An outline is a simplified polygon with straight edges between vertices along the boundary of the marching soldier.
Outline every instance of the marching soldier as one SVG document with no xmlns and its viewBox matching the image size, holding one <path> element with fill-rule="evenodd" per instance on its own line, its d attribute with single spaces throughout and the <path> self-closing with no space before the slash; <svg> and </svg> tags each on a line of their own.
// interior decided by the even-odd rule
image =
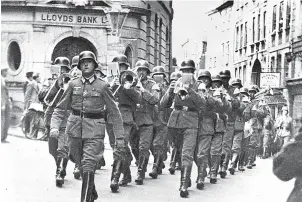
<svg viewBox="0 0 302 202">
<path fill-rule="evenodd" d="M 273 135 L 274 125 L 273 120 L 270 113 L 269 112 L 265 118 L 264 117 L 263 125 L 263 129 L 262 133 L 263 137 L 263 148 L 262 154 L 263 152 L 262 159 L 265 159 L 269 157 L 270 156 L 271 146 L 271 145 L 273 141 Z"/>
<path fill-rule="evenodd" d="M 222 145 L 221 167 L 220 174 L 221 178 L 225 178 L 227 174 L 227 172 L 229 161 L 231 157 L 231 152 L 234 134 L 234 130 L 236 115 L 236 111 L 240 104 L 238 99 L 232 99 L 231 102 L 232 106 L 232 110 L 230 110 L 227 114 L 228 118 L 226 126 L 226 132 L 224 133 Z M 223 84 L 223 86 L 227 93 L 233 98 L 234 87 L 229 85 L 230 77 L 231 79 L 231 74 L 229 70 L 225 70 L 219 73 Z M 241 82 L 240 80 L 240 84 L 241 86 Z"/>
<path fill-rule="evenodd" d="M 167 125 L 168 118 L 167 116 L 168 112 L 167 109 L 162 107 L 158 104 L 155 108 L 154 123 L 154 134 L 152 145 L 152 151 L 154 158 L 154 162 L 152 170 L 148 175 L 154 179 L 156 179 L 159 173 L 161 175 L 164 162 L 167 157 L 167 134 L 168 130 Z M 152 77 L 157 84 L 159 85 L 160 91 L 159 90 L 160 96 L 160 100 L 166 92 L 167 91 L 165 83 L 166 76 L 164 67 L 160 66 L 157 66 L 153 68 L 152 72 Z"/>
<path fill-rule="evenodd" d="M 77 55 L 73 57 L 72 60 L 71 69 L 69 73 L 70 74 L 71 74 L 73 78 L 77 78 L 81 77 L 82 72 L 77 68 L 78 63 L 79 59 L 79 55 Z"/>
<path fill-rule="evenodd" d="M 187 197 L 189 193 L 188 192 L 187 188 L 191 186 L 191 179 L 190 179 L 196 144 L 196 140 L 198 131 L 198 123 L 199 111 L 205 111 L 205 104 L 206 100 L 203 96 L 197 93 L 199 87 L 194 78 L 195 64 L 193 60 L 185 60 L 181 65 L 180 71 L 184 74 L 181 80 L 180 78 L 177 83 L 173 82 L 171 83 L 169 88 L 166 93 L 161 100 L 161 106 L 168 108 L 174 105 L 173 110 L 169 119 L 168 125 L 173 135 L 179 135 L 183 137 L 182 146 L 182 152 L 181 161 L 182 165 L 181 170 L 180 189 L 179 189 L 181 197 Z M 192 77 L 190 83 L 184 79 L 184 75 Z"/>
<path fill-rule="evenodd" d="M 94 176 L 96 164 L 103 154 L 104 148 L 105 127 L 104 112 L 105 106 L 111 120 L 115 120 L 114 131 L 116 141 L 115 142 L 115 154 L 123 160 L 123 151 L 125 145 L 123 135 L 124 134 L 121 115 L 118 109 L 111 92 L 106 83 L 95 76 L 94 70 L 98 65 L 94 53 L 87 51 L 80 52 L 78 67 L 82 72 L 82 77 L 70 81 L 62 97 L 53 114 L 51 121 L 51 136 L 55 137 L 59 135 L 59 129 L 66 115 L 67 110 L 71 110 L 66 127 L 66 132 L 69 136 L 70 158 L 79 164 L 83 173 L 82 176 L 82 183 L 81 202 L 92 202 L 98 198 L 94 182 Z"/>
<path fill-rule="evenodd" d="M 247 104 L 242 101 L 242 97 L 240 94 L 240 88 L 242 88 L 241 80 L 239 79 L 235 79 L 235 80 L 231 82 L 232 87 L 235 89 L 233 93 L 234 99 L 238 101 L 239 107 L 233 107 L 233 111 L 235 116 L 234 129 L 234 136 L 232 140 L 232 157 L 230 166 L 229 171 L 231 175 L 234 175 L 236 169 L 240 154 L 242 144 L 243 136 L 245 121 L 243 116 L 243 112 Z"/>
<path fill-rule="evenodd" d="M 115 89 L 114 93 L 114 97 L 118 105 L 120 111 L 122 116 L 124 131 L 125 148 L 126 150 L 125 160 L 122 162 L 115 160 L 113 164 L 114 168 L 112 172 L 112 178 L 111 187 L 119 183 L 120 186 L 125 186 L 132 181 L 130 169 L 131 161 L 133 160 L 130 149 L 128 145 L 131 131 L 135 124 L 134 119 L 134 110 L 136 106 L 142 99 L 141 94 L 135 87 L 137 83 L 137 76 L 132 70 L 128 70 L 129 64 L 125 55 L 117 55 L 113 60 L 114 62 L 118 62 L 119 64 L 120 73 L 119 86 L 114 86 L 111 88 Z M 115 121 L 109 118 L 107 128 L 107 133 L 114 137 L 113 128 Z M 119 181 L 121 170 L 123 174 L 123 178 Z"/>
<path fill-rule="evenodd" d="M 147 166 L 150 154 L 149 151 L 151 147 L 153 134 L 153 127 L 154 123 L 153 116 L 155 106 L 159 101 L 159 86 L 152 80 L 148 77 L 151 73 L 150 69 L 149 64 L 146 60 L 139 60 L 135 65 L 137 72 L 138 77 L 139 77 L 137 86 L 140 90 L 142 97 L 141 103 L 137 104 L 135 115 L 135 118 L 138 129 L 137 133 L 139 136 L 139 159 L 137 177 L 135 181 L 138 185 L 142 185 L 145 177 L 145 173 L 147 169 Z"/>
<path fill-rule="evenodd" d="M 49 153 L 53 156 L 56 163 L 56 186 L 61 187 L 64 183 L 64 179 L 66 175 L 66 169 L 68 161 L 68 138 L 66 133 L 65 135 L 65 131 L 67 119 L 67 114 L 65 118 L 62 122 L 59 128 L 59 134 L 58 138 L 54 137 L 49 137 L 48 142 L 49 149 Z M 55 108 L 59 101 L 60 97 L 56 97 L 61 95 L 57 95 L 60 89 L 64 89 L 67 84 L 61 79 L 57 79 L 50 88 L 47 94 L 44 99 L 47 99 L 48 106 L 45 111 L 44 120 L 46 129 L 49 133 L 50 131 L 51 119 Z M 68 58 L 64 57 L 57 57 L 54 62 L 54 65 L 60 66 L 60 74 L 68 73 L 70 69 L 70 62 Z"/>
<path fill-rule="evenodd" d="M 179 135 L 172 134 L 173 130 L 172 128 L 172 132 L 169 127 L 168 129 L 168 138 L 172 148 L 172 152 L 170 162 L 170 166 L 169 170 L 170 174 L 174 174 L 175 172 L 175 170 L 179 170 L 181 166 L 181 155 L 182 137 Z M 170 77 L 170 84 L 171 86 L 173 82 L 174 84 L 180 77 L 181 79 L 181 73 L 179 72 L 173 72 Z M 170 117 L 170 115 L 173 109 L 171 108 L 166 108 L 169 110 L 169 114 L 168 117 Z"/>
<path fill-rule="evenodd" d="M 249 123 L 249 131 L 250 137 L 248 145 L 248 160 L 247 167 L 248 169 L 252 169 L 253 165 L 255 162 L 257 153 L 257 149 L 259 146 L 260 141 L 259 138 L 260 138 L 259 133 L 261 127 L 259 119 L 264 117 L 267 116 L 267 112 L 261 104 L 262 103 L 258 100 L 254 99 L 257 92 L 258 87 L 256 86 L 252 86 L 248 89 L 251 100 L 251 105 L 245 109 L 244 113 L 246 113 L 245 116 L 249 116 L 250 119 L 248 125 Z"/>
</svg>

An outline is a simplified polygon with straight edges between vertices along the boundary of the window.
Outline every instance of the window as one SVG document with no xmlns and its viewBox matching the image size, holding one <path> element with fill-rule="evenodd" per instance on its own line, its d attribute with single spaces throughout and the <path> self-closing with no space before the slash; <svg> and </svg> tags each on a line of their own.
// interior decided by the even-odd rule
<svg viewBox="0 0 302 202">
<path fill-rule="evenodd" d="M 229 41 L 228 40 L 227 45 L 226 49 L 228 50 L 226 50 L 227 54 L 226 63 L 229 63 Z"/>
<path fill-rule="evenodd" d="M 225 50 L 224 47 L 224 43 L 222 43 L 222 56 L 224 57 Z"/>
<path fill-rule="evenodd" d="M 266 35 L 266 10 L 263 14 L 263 39 L 265 39 Z"/>
<path fill-rule="evenodd" d="M 275 56 L 271 57 L 271 72 L 274 72 L 275 66 L 275 57 L 273 57 Z"/>
<path fill-rule="evenodd" d="M 284 1 L 280 2 L 279 15 L 279 31 L 281 31 L 283 27 L 283 14 L 284 2 L 282 2 Z"/>
<path fill-rule="evenodd" d="M 132 68 L 133 55 L 132 52 L 131 48 L 128 46 L 125 51 L 125 56 L 127 57 L 129 65 L 130 65 L 130 68 Z"/>
<path fill-rule="evenodd" d="M 21 62 L 21 53 L 20 48 L 17 42 L 15 41 L 14 41 L 10 43 L 8 47 L 7 58 L 8 64 L 11 70 L 15 71 L 19 69 Z"/>
<path fill-rule="evenodd" d="M 247 22 L 245 22 L 245 32 L 244 30 L 245 34 L 244 41 L 244 46 L 247 46 Z"/>
<path fill-rule="evenodd" d="M 158 48 L 159 52 L 158 50 L 159 57 L 158 57 L 159 59 L 158 64 L 161 65 L 162 63 L 162 58 L 161 60 L 162 56 L 162 28 L 163 22 L 162 24 L 162 20 L 161 18 L 159 24 L 158 39 L 159 43 L 158 47 L 159 46 Z"/>
<path fill-rule="evenodd" d="M 238 47 L 239 43 L 238 45 L 239 41 L 238 39 L 239 35 L 239 28 L 237 25 L 236 32 L 236 50 L 238 50 Z"/>
<path fill-rule="evenodd" d="M 241 76 L 241 67 L 239 67 L 239 74 L 238 76 L 242 81 Z"/>
<path fill-rule="evenodd" d="M 277 65 L 276 72 L 281 72 L 281 61 L 282 57 L 281 54 L 278 54 L 277 57 Z"/>
<path fill-rule="evenodd" d="M 290 28 L 291 13 L 291 0 L 288 0 L 287 3 L 286 18 L 286 28 Z"/>
<path fill-rule="evenodd" d="M 235 68 L 235 78 L 237 78 L 237 68 Z"/>
<path fill-rule="evenodd" d="M 261 31 L 260 22 L 260 14 L 258 14 L 258 27 L 257 36 L 257 40 L 260 41 L 260 31 L 261 33 L 260 29 Z"/>
<path fill-rule="evenodd" d="M 290 53 L 286 53 L 284 59 L 284 76 L 285 78 L 289 78 L 289 63 L 287 59 L 288 58 Z"/>
<path fill-rule="evenodd" d="M 273 32 L 276 28 L 276 17 L 277 7 L 276 4 L 273 8 L 273 12 L 272 23 L 272 30 Z"/>
<path fill-rule="evenodd" d="M 240 48 L 242 48 L 243 42 L 243 24 L 241 24 L 240 29 Z"/>
<path fill-rule="evenodd" d="M 256 41 L 255 40 L 255 17 L 253 17 L 253 21 L 252 30 L 252 42 Z"/>
<path fill-rule="evenodd" d="M 243 72 L 242 85 L 244 85 L 246 78 L 246 65 L 244 65 L 243 68 Z"/>
</svg>

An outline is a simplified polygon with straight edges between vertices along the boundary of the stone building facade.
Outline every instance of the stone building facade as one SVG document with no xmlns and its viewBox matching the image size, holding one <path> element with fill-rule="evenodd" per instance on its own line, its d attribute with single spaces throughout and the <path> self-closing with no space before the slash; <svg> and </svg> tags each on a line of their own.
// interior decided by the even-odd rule
<svg viewBox="0 0 302 202">
<path fill-rule="evenodd" d="M 1 1 L 1 21 L 2 25 L 1 32 L 2 39 L 1 48 L 1 66 L 9 66 L 9 74 L 7 78 L 12 98 L 17 101 L 23 101 L 22 84 L 26 80 L 25 73 L 31 71 L 40 73 L 42 78 L 47 78 L 50 74 L 50 67 L 57 56 L 64 56 L 70 59 L 84 50 L 89 50 L 95 53 L 99 62 L 106 68 L 107 63 L 112 61 L 112 58 L 118 53 L 122 53 L 128 56 L 131 67 L 134 67 L 136 61 L 140 59 L 145 59 L 149 61 L 152 67 L 158 65 L 166 66 L 166 71 L 169 72 L 172 62 L 172 43 L 172 24 L 173 14 L 172 1 L 118 1 L 114 0 L 98 1 L 90 1 L 90 4 L 80 7 L 61 1 L 39 0 L 26 0 L 22 1 Z M 112 29 L 104 11 L 117 2 L 124 8 L 130 9 L 121 32 L 120 43 L 111 43 L 109 34 Z"/>
</svg>

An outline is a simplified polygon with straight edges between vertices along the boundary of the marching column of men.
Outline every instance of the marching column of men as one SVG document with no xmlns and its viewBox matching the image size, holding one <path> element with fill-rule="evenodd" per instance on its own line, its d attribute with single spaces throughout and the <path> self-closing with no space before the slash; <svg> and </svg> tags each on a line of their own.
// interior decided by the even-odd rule
<svg viewBox="0 0 302 202">
<path fill-rule="evenodd" d="M 208 168 L 208 172 L 211 184 L 217 183 L 217 173 L 221 178 L 225 178 L 228 169 L 233 176 L 237 167 L 239 171 L 244 171 L 245 164 L 250 170 L 255 162 L 257 149 L 259 145 L 262 128 L 268 129 L 266 121 L 262 125 L 261 119 L 270 117 L 269 111 L 263 102 L 255 98 L 258 89 L 255 85 L 248 89 L 243 87 L 240 79 L 236 79 L 230 82 L 231 76 L 230 72 L 226 70 L 217 75 L 212 75 L 209 71 L 201 70 L 195 75 L 196 68 L 193 60 L 186 60 L 181 64 L 180 71 L 172 73 L 168 83 L 164 67 L 156 66 L 152 70 L 147 60 L 138 60 L 133 70 L 130 66 L 125 55 L 118 55 L 112 60 L 118 64 L 120 75 L 109 82 L 93 52 L 83 51 L 73 59 L 73 68 L 67 77 L 66 73 L 70 70 L 68 58 L 60 57 L 55 60 L 55 64 L 61 66 L 61 74 L 49 91 L 46 99 L 50 102 L 45 114 L 45 121 L 50 134 L 49 143 L 50 154 L 54 156 L 57 168 L 56 173 L 56 183 L 60 188 L 64 182 L 68 159 L 75 163 L 74 176 L 78 180 L 81 175 L 82 183 L 81 202 L 91 202 L 98 198 L 97 189 L 94 183 L 94 174 L 104 153 L 104 138 L 106 129 L 113 152 L 113 159 L 110 189 L 116 193 L 120 186 L 125 186 L 132 181 L 130 166 L 134 156 L 136 160 L 137 170 L 136 184 L 143 185 L 151 151 L 154 158 L 153 166 L 149 176 L 155 180 L 165 167 L 164 162 L 167 158 L 168 148 L 172 147 L 169 172 L 173 175 L 179 166 L 181 171 L 180 184 L 180 196 L 185 197 L 189 196 L 188 188 L 192 186 L 191 177 L 192 166 L 194 160 L 198 169 L 196 184 L 197 189 L 203 190 Z"/>
</svg>

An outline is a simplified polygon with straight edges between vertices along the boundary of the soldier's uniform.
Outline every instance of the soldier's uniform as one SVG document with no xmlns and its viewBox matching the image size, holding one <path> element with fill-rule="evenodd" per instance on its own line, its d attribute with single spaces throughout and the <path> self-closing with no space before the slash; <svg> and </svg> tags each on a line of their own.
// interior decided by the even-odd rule
<svg viewBox="0 0 302 202">
<path fill-rule="evenodd" d="M 114 129 L 117 147 L 121 149 L 120 159 L 123 160 L 122 149 L 124 146 L 123 134 L 124 134 L 121 115 L 118 109 L 111 92 L 106 83 L 93 74 L 90 78 L 81 77 L 73 80 L 68 83 L 68 86 L 54 112 L 51 121 L 51 130 L 60 128 L 61 124 L 65 117 L 67 110 L 71 110 L 71 114 L 68 118 L 68 121 L 66 127 L 66 132 L 69 136 L 70 158 L 72 159 L 80 165 L 83 172 L 82 181 L 82 188 L 81 201 L 94 201 L 97 197 L 94 182 L 94 174 L 97 161 L 98 161 L 103 154 L 104 148 L 105 127 L 104 112 L 105 108 L 110 115 L 115 121 L 115 125 Z M 85 51 L 79 54 L 79 61 L 78 68 L 81 68 L 81 61 L 91 59 L 95 64 L 95 68 L 97 64 L 95 56 L 91 51 Z"/>
<path fill-rule="evenodd" d="M 270 114 L 264 118 L 263 125 L 263 132 L 262 130 L 263 136 L 263 154 L 262 159 L 265 159 L 269 157 L 270 155 L 271 147 L 273 139 L 273 128 L 274 126 L 272 118 Z"/>
<path fill-rule="evenodd" d="M 187 94 L 184 100 L 180 97 L 183 96 L 178 92 L 173 93 L 173 90 L 168 90 L 161 100 L 161 106 L 168 108 L 174 104 L 174 108 L 169 119 L 168 123 L 168 127 L 173 129 L 172 135 L 180 135 L 183 137 L 182 148 L 182 157 L 181 155 L 182 163 L 181 173 L 180 196 L 183 197 L 187 197 L 188 193 L 187 189 L 191 183 L 190 177 L 196 144 L 196 140 L 198 131 L 198 124 L 199 110 L 204 111 L 206 102 L 205 98 L 197 93 L 197 88 L 193 89 L 191 85 L 187 90 Z M 189 69 L 194 72 L 195 70 L 195 64 L 193 60 L 187 60 L 182 63 L 180 70 L 184 72 L 184 71 Z M 182 82 L 179 80 L 179 85 Z"/>
<path fill-rule="evenodd" d="M 135 182 L 140 185 L 142 184 L 145 177 L 145 173 L 147 169 L 147 166 L 150 154 L 149 151 L 151 147 L 152 143 L 154 124 L 154 110 L 155 106 L 159 101 L 159 90 L 158 86 L 154 81 L 149 78 L 139 81 L 141 86 L 145 89 L 142 93 L 141 91 L 142 98 L 141 102 L 137 105 L 135 114 L 135 118 L 137 126 L 137 133 L 139 136 L 139 158 L 137 178 Z M 142 69 L 146 70 L 150 75 L 149 63 L 144 60 L 139 60 L 135 65 L 136 69 L 138 72 Z"/>
<path fill-rule="evenodd" d="M 152 145 L 152 153 L 154 157 L 154 162 L 152 170 L 149 174 L 152 178 L 156 179 L 158 174 L 162 174 L 162 169 L 164 164 L 163 161 L 165 161 L 167 157 L 167 132 L 168 134 L 167 122 L 169 117 L 167 115 L 168 113 L 167 108 L 162 107 L 159 103 L 155 108 L 154 111 L 154 129 Z M 160 66 L 157 66 L 153 68 L 152 72 L 152 77 L 157 76 L 157 75 L 162 76 L 163 81 L 157 81 L 160 89 L 159 92 L 160 99 L 162 98 L 165 93 L 166 93 L 167 89 L 164 83 L 164 80 L 166 76 L 165 73 L 164 67 Z"/>
<path fill-rule="evenodd" d="M 279 137 L 280 139 L 281 137 L 280 145 L 278 145 L 278 146 L 280 150 L 283 145 L 284 144 L 288 143 L 288 142 L 292 135 L 293 127 L 292 118 L 287 114 L 286 116 L 283 115 L 277 118 L 275 126 L 276 127 L 278 131 L 277 133 Z M 288 109 L 287 106 L 283 106 L 285 107 L 282 107 L 282 111 L 287 111 L 288 114 Z"/>
</svg>

